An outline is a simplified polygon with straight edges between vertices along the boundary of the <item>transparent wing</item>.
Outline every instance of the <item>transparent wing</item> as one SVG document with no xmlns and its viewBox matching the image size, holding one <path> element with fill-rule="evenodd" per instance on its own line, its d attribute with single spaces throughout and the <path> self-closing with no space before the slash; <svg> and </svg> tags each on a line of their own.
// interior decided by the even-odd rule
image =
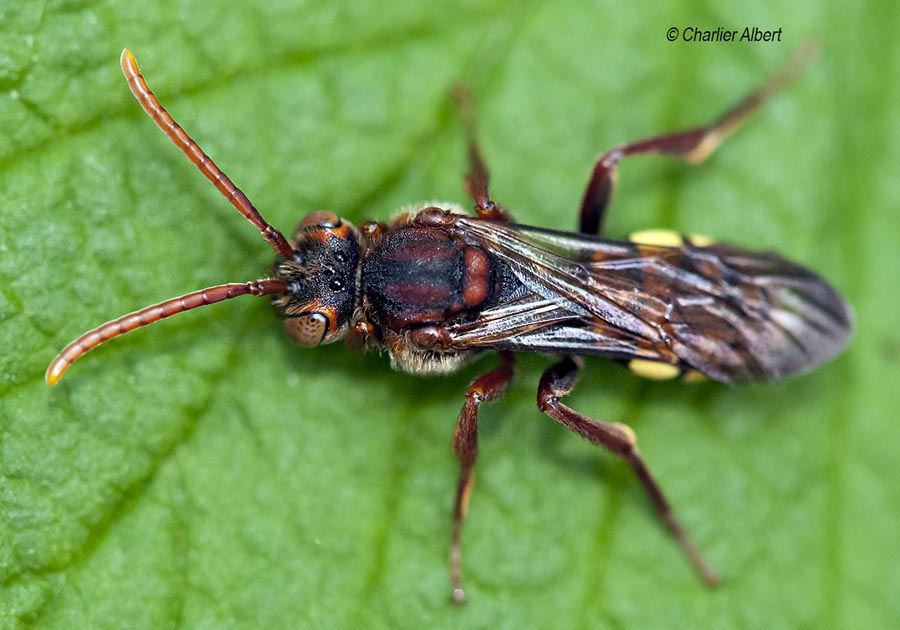
<svg viewBox="0 0 900 630">
<path fill-rule="evenodd" d="M 492 253 L 504 269 L 503 299 L 483 310 L 474 320 L 453 322 L 448 329 L 455 343 L 466 346 L 557 353 L 601 355 L 619 359 L 642 358 L 691 368 L 719 381 L 764 380 L 806 371 L 832 357 L 845 346 L 850 334 L 852 314 L 835 290 L 819 276 L 775 254 L 754 252 L 727 245 L 664 247 L 614 241 L 549 230 L 462 217 L 456 222 L 466 240 Z"/>
</svg>

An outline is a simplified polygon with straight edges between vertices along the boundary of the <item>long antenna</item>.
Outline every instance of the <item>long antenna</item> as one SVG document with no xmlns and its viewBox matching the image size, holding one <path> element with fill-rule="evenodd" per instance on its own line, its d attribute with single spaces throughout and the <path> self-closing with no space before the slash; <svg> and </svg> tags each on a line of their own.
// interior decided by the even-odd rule
<svg viewBox="0 0 900 630">
<path fill-rule="evenodd" d="M 66 346 L 52 361 L 46 370 L 45 379 L 49 386 L 57 383 L 70 365 L 90 350 L 118 336 L 178 313 L 248 294 L 258 296 L 283 294 L 287 292 L 287 284 L 280 279 L 267 278 L 245 283 L 228 283 L 196 291 L 146 307 L 108 322 L 83 334 Z M 147 114 L 153 119 L 166 135 L 215 186 L 243 216 L 256 226 L 281 258 L 291 258 L 293 250 L 281 232 L 267 223 L 242 191 L 238 189 L 168 113 L 147 85 L 131 52 L 125 48 L 120 59 L 122 69 L 132 92 Z"/>
<path fill-rule="evenodd" d="M 146 326 L 166 317 L 185 311 L 248 294 L 258 296 L 286 293 L 287 284 L 281 280 L 268 278 L 244 283 L 230 283 L 199 290 L 146 307 L 108 322 L 83 334 L 65 347 L 50 363 L 45 374 L 45 379 L 48 385 L 56 384 L 70 365 L 87 352 L 107 341 L 140 327 Z"/>
<path fill-rule="evenodd" d="M 237 188 L 226 174 L 220 170 L 199 146 L 170 115 L 154 94 L 147 84 L 132 53 L 126 48 L 122 53 L 120 60 L 122 70 L 133 94 L 144 110 L 156 123 L 166 135 L 215 186 L 241 214 L 257 227 L 276 252 L 281 257 L 288 259 L 292 257 L 292 248 L 281 232 L 267 223 L 243 192 Z"/>
</svg>

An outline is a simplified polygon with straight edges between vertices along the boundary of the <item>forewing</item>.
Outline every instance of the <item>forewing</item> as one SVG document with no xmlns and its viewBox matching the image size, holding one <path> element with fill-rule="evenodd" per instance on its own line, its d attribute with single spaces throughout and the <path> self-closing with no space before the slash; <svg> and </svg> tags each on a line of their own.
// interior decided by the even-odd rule
<svg viewBox="0 0 900 630">
<path fill-rule="evenodd" d="M 597 354 L 621 359 L 642 358 L 689 367 L 719 381 L 763 380 L 806 371 L 827 360 L 846 345 L 852 323 L 849 309 L 832 287 L 819 276 L 775 254 L 753 252 L 728 245 L 669 247 L 648 246 L 464 217 L 457 222 L 467 240 L 493 253 L 520 285 L 515 298 L 482 311 L 474 321 L 454 323 L 450 328 L 452 338 L 468 345 L 517 350 L 579 354 Z"/>
</svg>

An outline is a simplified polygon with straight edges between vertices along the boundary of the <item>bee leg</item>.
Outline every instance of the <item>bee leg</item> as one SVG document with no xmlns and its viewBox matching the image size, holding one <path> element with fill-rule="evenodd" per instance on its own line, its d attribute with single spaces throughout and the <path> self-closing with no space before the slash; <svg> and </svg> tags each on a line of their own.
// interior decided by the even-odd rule
<svg viewBox="0 0 900 630">
<path fill-rule="evenodd" d="M 600 155 L 595 163 L 581 203 L 579 224 L 581 233 L 601 233 L 606 212 L 616 182 L 618 162 L 629 156 L 647 154 L 666 154 L 680 159 L 691 164 L 698 164 L 704 160 L 751 115 L 766 101 L 799 73 L 816 51 L 814 47 L 807 45 L 787 65 L 764 85 L 749 95 L 710 124 L 678 132 L 656 136 L 618 146 Z"/>
<path fill-rule="evenodd" d="M 514 355 L 510 352 L 500 352 L 500 366 L 476 379 L 467 389 L 465 402 L 459 415 L 452 443 L 453 450 L 460 462 L 460 470 L 454 502 L 451 546 L 449 558 L 450 575 L 454 600 L 458 603 L 464 603 L 465 596 L 462 584 L 461 555 L 461 531 L 463 522 L 466 516 L 468 502 L 474 479 L 473 468 L 477 454 L 477 430 L 478 410 L 481 402 L 497 400 L 504 394 L 514 373 Z"/>
<path fill-rule="evenodd" d="M 465 175 L 464 180 L 467 193 L 475 202 L 474 208 L 478 216 L 483 219 L 506 222 L 512 220 L 507 210 L 490 199 L 488 191 L 489 179 L 489 173 L 484 161 L 477 138 L 476 112 L 470 95 L 466 87 L 458 83 L 454 88 L 454 96 L 457 102 L 466 131 L 467 147 L 470 164 L 470 171 Z"/>
<path fill-rule="evenodd" d="M 564 357 L 561 361 L 550 367 L 542 376 L 537 397 L 538 406 L 541 411 L 591 442 L 604 448 L 629 464 L 648 494 L 659 517 L 682 548 L 704 580 L 710 585 L 718 584 L 719 577 L 698 550 L 674 515 L 672 509 L 661 488 L 647 467 L 637 448 L 635 434 L 628 426 L 620 423 L 600 421 L 583 416 L 560 402 L 560 398 L 570 393 L 575 383 L 580 364 L 570 357 Z"/>
</svg>

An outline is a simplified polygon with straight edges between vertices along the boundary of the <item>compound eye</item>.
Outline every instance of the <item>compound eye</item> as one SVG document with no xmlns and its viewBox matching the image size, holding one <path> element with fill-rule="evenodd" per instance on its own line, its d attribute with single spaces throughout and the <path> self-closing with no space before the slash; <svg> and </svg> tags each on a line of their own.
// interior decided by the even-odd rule
<svg viewBox="0 0 900 630">
<path fill-rule="evenodd" d="M 335 227 L 340 223 L 340 219 L 334 212 L 323 210 L 318 210 L 306 215 L 301 221 L 298 229 L 301 229 L 318 226 L 325 227 Z"/>
<path fill-rule="evenodd" d="M 287 334 L 300 345 L 304 347 L 314 347 L 320 345 L 328 329 L 328 321 L 324 314 L 318 313 L 308 313 L 286 319 L 284 323 Z"/>
</svg>

